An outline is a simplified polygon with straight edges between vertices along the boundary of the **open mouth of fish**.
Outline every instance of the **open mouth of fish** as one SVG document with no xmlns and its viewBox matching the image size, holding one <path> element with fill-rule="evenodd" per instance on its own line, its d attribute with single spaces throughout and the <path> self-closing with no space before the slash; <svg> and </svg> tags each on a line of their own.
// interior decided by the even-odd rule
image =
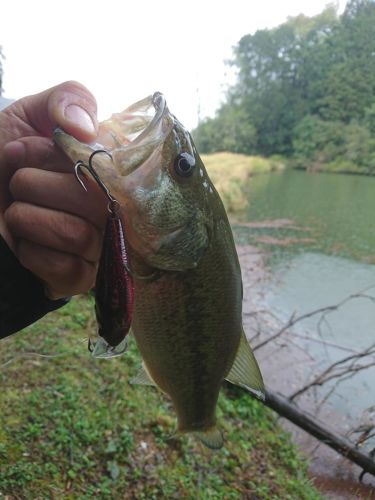
<svg viewBox="0 0 375 500">
<path fill-rule="evenodd" d="M 122 112 L 113 114 L 109 119 L 100 123 L 99 130 L 96 143 L 88 145 L 80 142 L 59 128 L 55 129 L 54 134 L 55 141 L 73 162 L 86 161 L 92 152 L 102 149 L 111 155 L 113 164 L 111 170 L 115 167 L 119 176 L 125 176 L 129 174 L 145 161 L 163 142 L 173 126 L 173 119 L 168 110 L 164 96 L 159 91 L 152 95 L 135 103 Z M 95 158 L 95 164 L 99 165 L 99 175 L 101 175 L 101 164 L 109 164 L 110 159 L 103 156 Z"/>
<path fill-rule="evenodd" d="M 129 147 L 133 148 L 142 145 L 146 142 L 150 142 L 163 140 L 165 136 L 160 138 L 163 126 L 163 118 L 167 111 L 165 98 L 161 93 L 157 92 L 152 95 L 130 106 L 124 111 L 120 113 L 113 114 L 110 119 L 101 122 L 98 137 L 98 147 L 102 147 L 111 152 Z"/>
<path fill-rule="evenodd" d="M 142 254 L 153 254 L 158 252 L 161 247 L 168 248 L 176 241 L 197 215 L 191 211 L 180 218 L 171 218 L 170 223 L 166 222 L 167 218 L 159 216 L 157 209 L 150 210 L 155 216 L 144 215 L 144 207 L 163 203 L 166 187 L 169 181 L 169 176 L 165 169 L 166 160 L 163 156 L 163 149 L 166 139 L 178 122 L 169 111 L 164 97 L 159 91 L 129 106 L 122 112 L 113 114 L 109 119 L 100 123 L 97 142 L 93 144 L 82 143 L 59 128 L 54 131 L 55 142 L 74 163 L 86 166 L 91 163 L 92 154 L 96 152 L 92 165 L 102 187 L 116 199 L 128 214 L 132 214 L 127 230 L 128 236 L 132 242 L 132 246 Z M 179 146 L 179 139 L 172 134 L 172 140 Z M 92 176 L 94 171 L 90 170 Z"/>
</svg>

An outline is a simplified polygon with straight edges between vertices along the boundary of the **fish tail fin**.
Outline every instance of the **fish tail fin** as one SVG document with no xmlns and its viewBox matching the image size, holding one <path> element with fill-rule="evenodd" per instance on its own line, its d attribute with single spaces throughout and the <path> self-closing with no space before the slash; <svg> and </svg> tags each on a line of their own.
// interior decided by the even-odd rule
<svg viewBox="0 0 375 500">
<path fill-rule="evenodd" d="M 229 373 L 226 377 L 226 380 L 233 384 L 237 385 L 246 389 L 257 397 L 258 399 L 265 400 L 265 389 L 261 373 L 258 364 L 249 344 L 243 330 L 242 329 L 240 342 L 235 360 Z"/>
<path fill-rule="evenodd" d="M 224 442 L 222 432 L 215 426 L 203 431 L 193 431 L 192 434 L 198 438 L 204 445 L 211 449 L 219 449 L 223 446 Z"/>
</svg>

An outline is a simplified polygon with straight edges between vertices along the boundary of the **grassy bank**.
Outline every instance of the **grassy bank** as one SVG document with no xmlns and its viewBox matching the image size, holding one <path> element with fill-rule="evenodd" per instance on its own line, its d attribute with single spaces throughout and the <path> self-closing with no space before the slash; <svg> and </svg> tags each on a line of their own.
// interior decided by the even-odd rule
<svg viewBox="0 0 375 500">
<path fill-rule="evenodd" d="M 330 162 L 324 163 L 304 164 L 299 162 L 295 162 L 295 168 L 312 172 L 336 173 L 345 174 L 373 176 L 375 176 L 375 168 L 371 168 L 367 166 L 356 164 L 350 161 L 344 160 L 337 160 Z"/>
<path fill-rule="evenodd" d="M 95 328 L 91 298 L 81 296 L 59 311 L 51 314 L 23 332 L 1 342 L 0 365 L 0 495 L 23 499 L 40 498 L 78 499 L 94 498 L 234 498 L 290 498 L 313 499 L 319 497 L 307 479 L 305 464 L 297 455 L 286 434 L 276 425 L 272 413 L 240 389 L 226 386 L 220 398 L 218 414 L 226 442 L 224 449 L 213 453 L 188 436 L 174 437 L 174 414 L 168 399 L 154 388 L 129 386 L 129 378 L 137 373 L 140 361 L 133 342 L 129 353 L 112 361 L 91 359 L 83 339 Z M 20 355 L 29 351 L 54 354 L 55 358 L 44 358 L 33 355 Z"/>
<path fill-rule="evenodd" d="M 248 202 L 248 181 L 251 176 L 272 171 L 281 170 L 285 168 L 285 163 L 282 159 L 277 157 L 265 158 L 225 152 L 206 155 L 202 155 L 202 159 L 215 186 L 219 192 L 227 211 L 233 213 L 246 209 Z"/>
</svg>

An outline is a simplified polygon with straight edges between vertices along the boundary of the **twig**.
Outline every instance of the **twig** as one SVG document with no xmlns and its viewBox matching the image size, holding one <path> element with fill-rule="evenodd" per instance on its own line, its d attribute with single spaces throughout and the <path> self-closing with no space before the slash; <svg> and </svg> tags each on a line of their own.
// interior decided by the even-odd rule
<svg viewBox="0 0 375 500">
<path fill-rule="evenodd" d="M 375 353 L 375 343 L 371 345 L 371 346 L 359 353 L 353 354 L 337 361 L 328 367 L 308 384 L 303 387 L 292 394 L 289 398 L 291 401 L 311 388 L 315 386 L 321 386 L 329 381 L 333 379 L 342 377 L 350 373 L 356 373 L 370 367 L 375 366 L 375 362 L 373 361 L 364 365 L 355 365 L 354 363 L 359 360 Z M 349 361 L 353 362 L 347 366 L 342 366 Z"/>
</svg>

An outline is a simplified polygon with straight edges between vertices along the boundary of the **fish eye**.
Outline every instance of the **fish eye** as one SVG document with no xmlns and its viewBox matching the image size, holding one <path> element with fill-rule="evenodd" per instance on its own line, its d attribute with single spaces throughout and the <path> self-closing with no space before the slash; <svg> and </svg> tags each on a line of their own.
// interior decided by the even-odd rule
<svg viewBox="0 0 375 500">
<path fill-rule="evenodd" d="M 176 173 L 180 176 L 184 177 L 188 177 L 192 175 L 194 171 L 195 167 L 195 160 L 193 156 L 188 153 L 180 153 L 176 158 L 174 162 L 174 168 Z"/>
</svg>

